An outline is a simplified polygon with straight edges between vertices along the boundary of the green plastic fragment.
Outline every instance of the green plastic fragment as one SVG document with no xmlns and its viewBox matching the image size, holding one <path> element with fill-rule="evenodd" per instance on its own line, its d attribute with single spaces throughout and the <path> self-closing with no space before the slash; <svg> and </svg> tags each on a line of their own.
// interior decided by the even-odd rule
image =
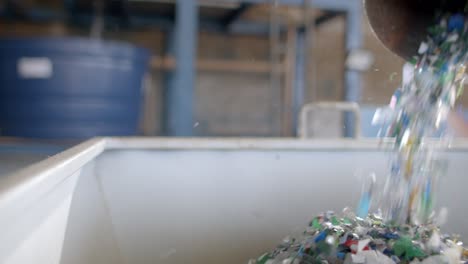
<svg viewBox="0 0 468 264">
<path fill-rule="evenodd" d="M 416 57 L 412 57 L 408 62 L 413 65 L 416 65 L 417 61 L 418 63 L 418 58 Z"/>
<path fill-rule="evenodd" d="M 444 61 L 440 59 L 437 59 L 435 63 L 434 62 L 434 67 L 438 70 L 440 70 L 444 64 Z"/>
<path fill-rule="evenodd" d="M 442 27 L 438 25 L 435 25 L 430 27 L 426 30 L 430 33 L 428 34 L 435 35 L 433 36 L 439 35 L 445 32 L 445 29 Z"/>
<path fill-rule="evenodd" d="M 315 229 L 321 229 L 322 227 L 319 222 L 318 218 L 314 218 L 312 222 L 312 227 Z"/>
<path fill-rule="evenodd" d="M 408 237 L 402 237 L 396 241 L 393 247 L 393 248 L 395 255 L 399 257 L 408 261 L 409 261 L 415 258 L 422 258 L 426 256 L 422 249 L 412 243 L 411 239 Z"/>
<path fill-rule="evenodd" d="M 444 85 L 448 83 L 452 82 L 452 81 L 454 77 L 455 76 L 453 72 L 449 72 L 446 74 L 444 74 L 443 79 L 443 81 L 442 79 Z"/>
<path fill-rule="evenodd" d="M 270 257 L 269 253 L 266 253 L 264 254 L 259 257 L 258 256 L 257 263 L 258 264 L 264 264 L 270 259 L 272 258 Z"/>
<path fill-rule="evenodd" d="M 406 252 L 407 248 L 411 246 L 411 244 L 412 244 L 410 239 L 405 237 L 403 237 L 401 238 L 395 242 L 393 249 L 396 256 L 403 256 Z"/>
<path fill-rule="evenodd" d="M 444 52 L 445 52 L 449 51 L 450 47 L 450 43 L 446 42 L 444 42 L 440 47 L 440 49 Z"/>
<path fill-rule="evenodd" d="M 338 217 L 333 216 L 331 219 L 331 223 L 336 226 L 340 225 L 340 223 L 337 218 Z"/>
<path fill-rule="evenodd" d="M 462 81 L 457 90 L 456 97 L 457 98 L 458 98 L 463 94 L 464 88 L 463 82 Z"/>
<path fill-rule="evenodd" d="M 331 251 L 331 245 L 330 245 L 324 241 L 321 241 L 317 243 L 316 248 L 319 253 L 320 251 L 320 254 L 329 255 Z"/>
<path fill-rule="evenodd" d="M 346 225 L 351 225 L 352 224 L 351 220 L 347 217 L 346 217 L 342 219 L 342 222 Z"/>
<path fill-rule="evenodd" d="M 416 246 L 413 246 L 413 247 L 410 251 L 408 255 L 408 256 L 410 259 L 417 258 L 423 258 L 427 256 L 425 252 L 420 248 Z"/>
</svg>

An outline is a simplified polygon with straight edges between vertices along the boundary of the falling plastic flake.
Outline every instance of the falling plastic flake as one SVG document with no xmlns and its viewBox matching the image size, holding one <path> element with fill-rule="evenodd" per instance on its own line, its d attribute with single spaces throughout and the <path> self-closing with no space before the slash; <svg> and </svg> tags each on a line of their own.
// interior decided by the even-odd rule
<svg viewBox="0 0 468 264">
<path fill-rule="evenodd" d="M 407 64 L 404 66 L 402 87 L 398 88 L 392 98 L 388 107 L 377 110 L 372 123 L 382 125 L 386 130 L 385 137 L 395 137 L 395 143 L 393 150 L 392 167 L 401 169 L 396 170 L 392 169 L 387 177 L 381 200 L 379 206 L 382 210 L 385 221 L 401 224 L 420 223 L 428 223 L 433 214 L 435 201 L 434 187 L 438 182 L 438 178 L 445 173 L 443 169 L 438 167 L 440 163 L 436 153 L 436 147 L 429 144 L 424 144 L 424 138 L 435 138 L 445 138 L 446 133 L 445 129 L 448 116 L 455 103 L 456 98 L 462 94 L 466 66 L 468 45 L 468 27 L 467 18 L 462 14 L 440 16 L 438 24 L 428 29 L 428 39 L 420 44 L 417 56 L 413 57 L 412 65 Z"/>
<path fill-rule="evenodd" d="M 428 39 L 420 45 L 418 52 L 404 67 L 402 86 L 396 90 L 388 107 L 377 111 L 372 122 L 386 128 L 385 136 L 396 138 L 390 163 L 390 171 L 383 189 L 374 192 L 375 187 L 372 181 L 365 180 L 360 200 L 355 215 L 348 207 L 340 217 L 329 211 L 314 218 L 302 236 L 297 239 L 285 239 L 278 247 L 255 260 L 251 260 L 248 264 L 356 264 L 453 264 L 468 263 L 468 250 L 463 248 L 457 236 L 442 235 L 438 227 L 446 218 L 446 210 L 441 210 L 439 215 L 434 214 L 435 188 L 439 177 L 445 173 L 446 167 L 443 161 L 438 159 L 432 146 L 425 144 L 423 139 L 429 137 L 445 137 L 444 125 L 456 99 L 462 94 L 467 59 L 468 41 L 468 20 L 464 14 L 444 15 L 438 18 L 440 22 L 428 29 Z M 369 214 L 371 206 L 378 203 L 378 214 Z M 379 193 L 381 197 L 377 197 L 373 193 Z"/>
</svg>

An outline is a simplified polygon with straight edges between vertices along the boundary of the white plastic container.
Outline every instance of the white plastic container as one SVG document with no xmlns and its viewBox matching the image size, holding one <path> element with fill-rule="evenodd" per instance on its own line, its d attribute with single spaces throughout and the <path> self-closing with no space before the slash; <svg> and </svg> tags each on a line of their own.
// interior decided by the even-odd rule
<svg viewBox="0 0 468 264">
<path fill-rule="evenodd" d="M 378 177 L 385 176 L 387 156 L 379 147 L 377 141 L 345 140 L 324 141 L 264 139 L 131 139 L 105 138 L 94 139 L 0 179 L 0 263 L 19 264 L 39 263 L 56 264 L 123 264 L 242 263 L 274 247 L 284 236 L 302 230 L 314 214 L 328 209 L 339 211 L 346 206 L 354 206 L 360 185 L 355 171 L 375 171 Z M 450 161 L 448 175 L 443 179 L 439 197 L 440 203 L 449 208 L 449 217 L 444 231 L 461 233 L 462 239 L 468 241 L 468 204 L 465 196 L 468 184 L 468 142 L 455 142 L 446 155 Z"/>
</svg>

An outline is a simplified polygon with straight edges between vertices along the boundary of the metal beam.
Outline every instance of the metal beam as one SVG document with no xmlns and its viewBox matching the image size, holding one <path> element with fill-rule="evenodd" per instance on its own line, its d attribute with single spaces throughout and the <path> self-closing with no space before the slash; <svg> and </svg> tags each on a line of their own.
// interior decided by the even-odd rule
<svg viewBox="0 0 468 264">
<path fill-rule="evenodd" d="M 165 127 L 167 135 L 172 136 L 193 136 L 193 111 L 194 97 L 195 75 L 195 64 L 197 44 L 198 16 L 198 8 L 195 0 L 177 0 L 176 9 L 176 18 L 173 36 L 173 50 L 176 61 L 175 70 L 170 75 L 166 89 L 165 98 L 166 108 Z"/>
<path fill-rule="evenodd" d="M 27 10 L 27 8 L 25 7 L 23 2 L 20 2 L 12 0 L 6 0 L 4 4 L 4 14 L 11 18 L 18 18 L 25 17 Z"/>
<path fill-rule="evenodd" d="M 292 100 L 293 100 L 292 105 L 293 116 L 292 121 L 292 127 L 294 130 L 294 134 L 297 135 L 298 119 L 300 110 L 304 103 L 306 84 L 306 64 L 307 50 L 306 40 L 307 40 L 305 27 L 300 27 L 296 29 L 295 52 L 295 73 L 293 85 Z"/>
<path fill-rule="evenodd" d="M 360 49 L 362 45 L 362 27 L 361 29 L 362 10 L 361 1 L 356 1 L 354 6 L 347 12 L 346 23 L 346 49 L 348 54 L 354 50 Z M 361 73 L 355 70 L 347 69 L 345 73 L 345 100 L 358 103 L 361 99 L 362 88 Z M 355 117 L 348 113 L 345 117 L 345 135 L 349 137 L 353 134 L 354 128 L 355 125 L 362 125 L 360 124 L 355 124 L 355 118 Z"/>
<path fill-rule="evenodd" d="M 309 6 L 314 7 L 320 9 L 329 10 L 342 11 L 346 11 L 352 8 L 358 0 L 274 0 L 278 5 L 297 6 L 302 7 L 305 3 Z M 243 1 L 235 0 L 218 0 L 221 1 L 240 4 L 242 2 L 253 4 L 267 4 L 273 2 L 270 0 L 241 0 Z"/>
<path fill-rule="evenodd" d="M 173 59 L 174 63 L 170 69 L 163 68 L 163 73 L 164 73 L 163 77 L 162 96 L 163 99 L 162 104 L 162 132 L 164 136 L 169 136 L 170 134 L 169 128 L 170 124 L 169 122 L 173 113 L 171 113 L 172 109 L 170 101 L 175 99 L 171 98 L 175 96 L 171 92 L 172 87 L 174 87 L 175 76 L 174 73 L 175 64 L 175 59 Z M 169 56 L 174 57 L 175 49 L 175 31 L 172 29 L 167 31 L 167 33 L 165 36 L 165 53 Z"/>
<path fill-rule="evenodd" d="M 318 27 L 327 22 L 331 20 L 344 14 L 343 12 L 333 11 L 327 11 L 329 12 L 324 12 L 326 13 L 316 18 L 314 22 L 315 26 Z"/>
<path fill-rule="evenodd" d="M 242 2 L 239 6 L 239 7 L 229 12 L 221 21 L 221 25 L 227 30 L 229 29 L 231 25 L 239 19 L 253 4 L 247 3 Z"/>
<path fill-rule="evenodd" d="M 258 23 L 243 21 L 239 21 L 232 24 L 229 29 L 229 34 L 234 34 L 255 35 L 261 35 L 268 36 L 270 33 L 270 24 L 268 23 Z M 286 30 L 286 27 L 281 27 L 280 30 L 282 32 Z"/>
<path fill-rule="evenodd" d="M 45 22 L 63 21 L 67 19 L 76 26 L 89 27 L 92 23 L 94 15 L 90 13 L 71 14 L 68 10 L 65 12 L 59 12 L 51 9 L 43 8 L 34 8 L 26 12 L 25 16 L 20 18 L 25 21 L 36 22 L 40 23 Z M 220 33 L 269 36 L 269 24 L 265 23 L 242 21 L 238 21 L 231 24 L 228 33 L 224 27 L 218 20 L 201 18 L 199 22 L 199 28 L 204 31 Z M 175 24 L 175 16 L 169 16 L 130 15 L 126 19 L 125 29 L 135 28 L 154 27 L 164 31 L 171 31 Z M 106 25 L 118 25 L 122 24 L 122 21 L 114 16 L 105 15 L 104 18 Z M 7 18 L 12 16 L 4 9 L 0 11 L 0 18 Z"/>
</svg>

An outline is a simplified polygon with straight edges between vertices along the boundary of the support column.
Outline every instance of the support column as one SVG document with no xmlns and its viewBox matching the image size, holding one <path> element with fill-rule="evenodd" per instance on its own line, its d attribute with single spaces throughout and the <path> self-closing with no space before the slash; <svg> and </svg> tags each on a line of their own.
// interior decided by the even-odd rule
<svg viewBox="0 0 468 264">
<path fill-rule="evenodd" d="M 164 119 L 166 136 L 193 136 L 193 131 L 194 91 L 196 78 L 195 65 L 197 45 L 198 25 L 198 8 L 196 0 L 177 0 L 176 5 L 176 9 L 175 26 L 169 40 L 169 50 L 173 52 L 176 62 L 175 68 L 167 77 L 165 96 L 165 115 Z"/>
<path fill-rule="evenodd" d="M 346 26 L 346 50 L 349 54 L 352 50 L 360 49 L 362 45 L 362 30 L 361 26 L 362 12 L 361 1 L 356 1 L 354 3 L 349 9 L 347 13 Z M 361 73 L 355 70 L 346 69 L 345 76 L 345 100 L 347 101 L 360 103 L 361 98 L 362 88 Z M 355 118 L 351 113 L 347 113 L 344 120 L 345 128 L 345 136 L 349 137 L 354 135 L 355 125 L 362 125 L 360 124 L 355 124 Z"/>
<path fill-rule="evenodd" d="M 300 27 L 296 29 L 295 54 L 295 72 L 293 88 L 292 103 L 292 113 L 293 117 L 292 120 L 292 125 L 295 135 L 297 135 L 298 117 L 300 110 L 304 103 L 306 83 L 306 59 L 307 54 L 306 49 L 306 27 Z"/>
</svg>

